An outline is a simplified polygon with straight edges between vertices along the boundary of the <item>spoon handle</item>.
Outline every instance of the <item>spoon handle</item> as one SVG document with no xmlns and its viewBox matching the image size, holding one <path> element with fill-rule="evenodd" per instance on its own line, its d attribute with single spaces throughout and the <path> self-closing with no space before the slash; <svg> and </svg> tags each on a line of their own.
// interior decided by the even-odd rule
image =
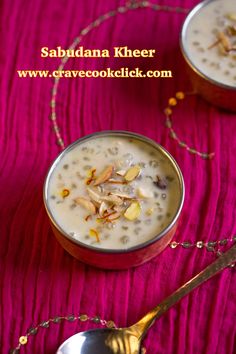
<svg viewBox="0 0 236 354">
<path fill-rule="evenodd" d="M 140 339 L 144 337 L 147 331 L 152 325 L 156 319 L 157 319 L 164 313 L 172 306 L 176 303 L 183 297 L 189 293 L 201 284 L 216 274 L 229 265 L 233 263 L 236 259 L 236 245 L 232 247 L 215 261 L 208 266 L 202 271 L 178 289 L 172 294 L 165 299 L 157 306 L 131 327 L 132 331 L 136 332 Z"/>
</svg>

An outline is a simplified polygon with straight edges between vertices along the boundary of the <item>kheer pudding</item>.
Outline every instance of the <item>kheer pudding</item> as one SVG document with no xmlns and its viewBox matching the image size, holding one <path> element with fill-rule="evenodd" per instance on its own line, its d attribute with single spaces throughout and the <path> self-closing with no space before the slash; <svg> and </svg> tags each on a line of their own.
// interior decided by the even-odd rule
<svg viewBox="0 0 236 354">
<path fill-rule="evenodd" d="M 236 88 L 236 0 L 213 0 L 202 4 L 205 5 L 197 8 L 195 13 L 186 21 L 185 26 L 187 26 L 185 32 L 185 37 L 183 43 L 184 49 L 188 57 L 192 63 L 198 70 L 209 78 L 221 84 Z"/>
<path fill-rule="evenodd" d="M 182 201 L 180 181 L 172 160 L 162 151 L 149 143 L 134 137 L 118 135 L 105 136 L 99 135 L 80 141 L 72 146 L 57 162 L 49 178 L 46 194 L 47 206 L 55 222 L 63 232 L 72 238 L 87 245 L 104 249 L 128 249 L 151 240 L 169 226 L 176 216 Z"/>
</svg>

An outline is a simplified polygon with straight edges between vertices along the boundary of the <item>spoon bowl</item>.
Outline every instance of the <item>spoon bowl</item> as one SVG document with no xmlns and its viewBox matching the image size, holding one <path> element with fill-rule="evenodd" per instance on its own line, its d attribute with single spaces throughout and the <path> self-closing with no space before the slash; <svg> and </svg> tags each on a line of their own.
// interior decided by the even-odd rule
<svg viewBox="0 0 236 354">
<path fill-rule="evenodd" d="M 65 341 L 59 348 L 55 354 L 141 354 L 141 342 L 143 338 L 156 319 L 157 319 L 172 306 L 191 291 L 226 267 L 232 264 L 236 259 L 236 244 L 215 261 L 178 289 L 142 318 L 136 323 L 129 327 L 125 328 L 101 329 L 90 330 L 76 334 Z"/>
<path fill-rule="evenodd" d="M 129 328 L 125 329 L 115 329 L 95 329 L 75 334 L 63 343 L 58 349 L 57 354 L 98 354 L 110 354 L 119 353 L 136 354 L 140 353 L 140 340 L 135 334 L 131 332 Z"/>
</svg>

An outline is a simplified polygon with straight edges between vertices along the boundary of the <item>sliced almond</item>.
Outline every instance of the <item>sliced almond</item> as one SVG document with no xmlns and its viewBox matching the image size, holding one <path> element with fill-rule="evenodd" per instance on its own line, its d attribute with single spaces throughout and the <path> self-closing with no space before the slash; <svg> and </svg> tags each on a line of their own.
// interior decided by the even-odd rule
<svg viewBox="0 0 236 354">
<path fill-rule="evenodd" d="M 92 201 L 96 201 L 95 202 L 100 204 L 102 201 L 102 196 L 99 192 L 99 191 L 93 188 L 89 187 L 87 187 L 87 191 L 89 196 L 92 200 Z"/>
<path fill-rule="evenodd" d="M 106 202 L 102 201 L 101 205 L 100 203 L 99 211 L 99 215 L 102 217 L 104 214 L 107 209 L 108 211 L 108 204 Z"/>
<path fill-rule="evenodd" d="M 139 203 L 137 202 L 133 202 L 126 210 L 124 214 L 124 217 L 129 220 L 131 221 L 134 220 L 138 218 L 141 212 L 141 207 Z"/>
<path fill-rule="evenodd" d="M 228 53 L 224 47 L 221 42 L 220 42 L 218 46 L 218 50 L 220 55 L 227 56 L 228 54 Z"/>
<path fill-rule="evenodd" d="M 219 32 L 218 34 L 218 38 L 220 41 L 223 47 L 227 52 L 230 51 L 231 47 L 231 44 L 229 38 L 223 33 L 225 32 Z"/>
<path fill-rule="evenodd" d="M 137 193 L 140 198 L 153 198 L 153 192 L 148 189 L 142 188 L 144 187 L 140 187 L 137 189 Z"/>
<path fill-rule="evenodd" d="M 115 195 L 112 194 L 107 196 L 102 197 L 103 201 L 109 202 L 116 205 L 121 205 L 123 204 L 123 200 L 119 197 Z"/>
<path fill-rule="evenodd" d="M 121 198 L 124 199 L 134 199 L 134 196 L 131 196 L 127 194 L 120 192 L 122 193 L 118 192 L 111 192 L 111 194 Z"/>
<path fill-rule="evenodd" d="M 127 181 L 125 180 L 119 180 L 111 178 L 110 179 L 109 178 L 107 182 L 113 184 L 127 184 Z"/>
<path fill-rule="evenodd" d="M 130 182 L 134 180 L 140 173 L 141 169 L 139 165 L 136 165 L 134 166 L 130 168 L 129 168 L 124 177 L 126 181 Z"/>
<path fill-rule="evenodd" d="M 101 174 L 97 177 L 95 181 L 94 186 L 96 186 L 105 182 L 110 178 L 113 172 L 113 165 L 110 165 L 106 168 L 105 169 Z"/>
<path fill-rule="evenodd" d="M 118 219 L 119 217 L 120 219 L 121 213 L 119 212 L 115 212 L 111 214 L 105 219 L 108 221 L 114 221 Z"/>
<path fill-rule="evenodd" d="M 126 170 L 118 170 L 120 171 L 116 171 L 116 174 L 120 176 L 124 176 L 126 174 Z"/>
<path fill-rule="evenodd" d="M 89 200 L 87 198 L 81 197 L 77 197 L 75 200 L 76 203 L 83 207 L 87 210 L 91 212 L 92 214 L 96 214 L 96 208 L 94 204 Z"/>
</svg>

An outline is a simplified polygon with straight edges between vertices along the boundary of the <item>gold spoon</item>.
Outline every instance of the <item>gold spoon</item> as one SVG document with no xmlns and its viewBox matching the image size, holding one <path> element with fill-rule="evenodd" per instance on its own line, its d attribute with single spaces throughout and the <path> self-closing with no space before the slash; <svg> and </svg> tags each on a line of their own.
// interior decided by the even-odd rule
<svg viewBox="0 0 236 354">
<path fill-rule="evenodd" d="M 236 261 L 236 244 L 231 249 L 226 252 L 215 261 L 164 300 L 157 306 L 136 323 L 129 327 L 125 328 L 103 329 L 99 329 L 91 330 L 79 333 L 71 337 L 62 344 L 57 351 L 56 354 L 137 354 L 141 353 L 141 342 L 146 333 L 153 323 L 157 319 L 172 306 L 191 291 L 229 265 Z"/>
</svg>

